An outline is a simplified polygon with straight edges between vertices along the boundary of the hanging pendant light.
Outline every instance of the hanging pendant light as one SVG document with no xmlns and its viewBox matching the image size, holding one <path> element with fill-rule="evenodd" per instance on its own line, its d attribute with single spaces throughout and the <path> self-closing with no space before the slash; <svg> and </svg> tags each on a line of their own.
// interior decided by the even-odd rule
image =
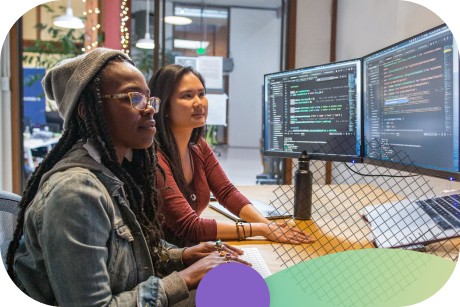
<svg viewBox="0 0 460 307">
<path fill-rule="evenodd" d="M 173 15 L 174 16 L 168 16 L 164 17 L 165 23 L 166 23 L 174 25 L 187 25 L 192 23 L 192 19 L 186 17 Z"/>
<path fill-rule="evenodd" d="M 192 19 L 182 16 L 184 13 L 184 9 L 181 7 L 175 7 L 174 14 L 175 15 L 169 16 L 165 16 L 164 18 L 164 22 L 169 24 L 176 25 L 187 25 L 192 23 Z"/>
<path fill-rule="evenodd" d="M 83 22 L 80 18 L 76 17 L 73 15 L 73 11 L 71 5 L 71 0 L 68 0 L 66 11 L 66 14 L 58 17 L 54 19 L 54 25 L 60 27 L 64 28 L 77 29 L 81 29 L 85 27 L 85 26 Z"/>
<path fill-rule="evenodd" d="M 136 46 L 137 48 L 146 49 L 154 49 L 155 45 L 153 40 L 151 38 L 149 31 L 149 1 L 151 0 L 146 0 L 146 26 L 145 37 L 141 39 L 140 39 L 136 42 Z"/>
</svg>

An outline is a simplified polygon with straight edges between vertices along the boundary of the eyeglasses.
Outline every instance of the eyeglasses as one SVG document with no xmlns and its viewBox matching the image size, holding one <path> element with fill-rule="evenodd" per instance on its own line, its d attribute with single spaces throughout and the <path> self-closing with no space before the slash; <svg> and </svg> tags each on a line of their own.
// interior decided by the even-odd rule
<svg viewBox="0 0 460 307">
<path fill-rule="evenodd" d="M 130 92 L 126 93 L 122 93 L 111 95 L 105 95 L 101 97 L 104 99 L 119 99 L 129 97 L 131 104 L 134 109 L 142 111 L 146 109 L 148 105 L 151 105 L 156 113 L 159 111 L 160 103 L 160 99 L 156 97 L 152 97 L 146 98 L 148 97 L 143 94 L 138 92 Z"/>
</svg>

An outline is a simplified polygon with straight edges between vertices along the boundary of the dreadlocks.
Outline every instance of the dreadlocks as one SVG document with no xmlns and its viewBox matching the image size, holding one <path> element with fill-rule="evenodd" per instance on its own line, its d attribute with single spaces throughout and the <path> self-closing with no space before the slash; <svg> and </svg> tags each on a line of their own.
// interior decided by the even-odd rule
<svg viewBox="0 0 460 307">
<path fill-rule="evenodd" d="M 85 111 L 84 118 L 78 116 L 78 112 L 74 111 L 70 119 L 68 127 L 56 145 L 43 160 L 34 172 L 28 182 L 19 205 L 20 210 L 14 235 L 7 252 L 7 267 L 8 273 L 13 280 L 14 272 L 13 268 L 14 254 L 19 245 L 20 238 L 23 234 L 23 229 L 26 209 L 33 200 L 38 190 L 40 181 L 44 174 L 52 169 L 72 147 L 79 140 L 85 141 L 90 139 L 101 155 L 101 163 L 105 166 L 124 183 L 124 187 L 131 209 L 138 219 L 147 242 L 154 267 L 159 268 L 162 247 L 161 240 L 163 236 L 160 224 L 156 216 L 158 202 L 159 198 L 156 190 L 155 173 L 157 166 L 156 155 L 152 144 L 148 149 L 134 150 L 133 158 L 130 164 L 129 171 L 118 162 L 114 145 L 108 133 L 107 124 L 102 108 L 101 79 L 106 78 L 107 67 L 114 62 L 124 62 L 133 63 L 121 57 L 117 56 L 106 62 L 105 64 L 88 84 L 80 97 L 80 101 Z M 133 226 L 128 224 L 129 228 Z"/>
</svg>

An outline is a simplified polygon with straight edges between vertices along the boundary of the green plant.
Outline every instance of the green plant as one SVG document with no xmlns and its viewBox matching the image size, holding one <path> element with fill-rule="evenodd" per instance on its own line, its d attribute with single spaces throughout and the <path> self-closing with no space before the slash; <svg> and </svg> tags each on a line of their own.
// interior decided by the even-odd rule
<svg viewBox="0 0 460 307">
<path fill-rule="evenodd" d="M 136 48 L 136 51 L 133 50 L 131 57 L 136 66 L 144 75 L 147 80 L 149 80 L 153 73 L 153 68 L 154 64 L 153 57 L 153 51 L 144 49 Z"/>
<path fill-rule="evenodd" d="M 137 68 L 143 73 L 147 80 L 149 80 L 153 74 L 154 61 L 153 58 L 153 51 L 151 50 L 142 49 L 135 47 L 132 53 L 131 57 Z M 165 60 L 163 64 L 160 58 L 159 68 L 163 65 L 174 63 L 174 59 L 177 52 L 172 51 L 168 50 L 165 53 Z"/>
</svg>

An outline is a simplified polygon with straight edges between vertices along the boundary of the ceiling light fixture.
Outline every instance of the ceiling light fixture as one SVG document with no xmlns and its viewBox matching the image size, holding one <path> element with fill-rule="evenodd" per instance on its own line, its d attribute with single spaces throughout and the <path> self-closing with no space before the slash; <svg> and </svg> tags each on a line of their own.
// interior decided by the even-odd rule
<svg viewBox="0 0 460 307">
<path fill-rule="evenodd" d="M 85 27 L 85 25 L 81 19 L 73 15 L 73 11 L 71 6 L 71 2 L 72 1 L 68 0 L 66 11 L 66 14 L 55 18 L 53 24 L 56 26 L 64 28 L 77 29 L 81 29 Z"/>
<path fill-rule="evenodd" d="M 205 49 L 208 47 L 209 43 L 208 41 L 200 41 L 190 40 L 174 39 L 174 48 L 191 49 L 203 48 Z"/>
<path fill-rule="evenodd" d="M 192 19 L 186 17 L 180 16 L 165 16 L 164 19 L 165 23 L 176 25 L 187 25 L 192 23 Z"/>
<path fill-rule="evenodd" d="M 151 0 L 147 0 L 146 3 L 146 28 L 145 37 L 141 39 L 140 39 L 136 42 L 136 46 L 137 48 L 146 49 L 154 49 L 155 45 L 153 40 L 151 38 L 149 31 L 149 1 Z"/>
<path fill-rule="evenodd" d="M 216 9 L 202 8 L 204 7 L 198 8 L 192 8 L 188 7 L 176 6 L 174 10 L 174 15 L 178 16 L 193 17 L 199 18 L 203 17 L 204 18 L 223 19 L 227 19 L 228 17 L 228 11 L 225 9 Z"/>
</svg>

